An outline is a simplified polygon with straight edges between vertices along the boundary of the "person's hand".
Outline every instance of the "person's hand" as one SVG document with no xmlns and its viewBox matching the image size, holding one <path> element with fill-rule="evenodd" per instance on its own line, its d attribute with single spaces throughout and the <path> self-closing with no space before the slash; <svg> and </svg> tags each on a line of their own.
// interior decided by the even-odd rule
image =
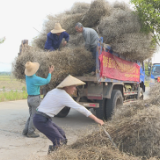
<svg viewBox="0 0 160 160">
<path fill-rule="evenodd" d="M 52 73 L 54 70 L 54 66 L 52 64 L 49 68 L 49 73 Z"/>
<path fill-rule="evenodd" d="M 101 125 L 105 124 L 104 123 L 104 121 L 98 118 L 94 120 Z"/>
<path fill-rule="evenodd" d="M 66 46 L 67 42 L 68 41 L 64 41 L 63 44 L 63 46 Z"/>
<path fill-rule="evenodd" d="M 104 121 L 98 118 L 92 114 L 88 117 L 92 119 L 99 124 L 102 125 L 104 124 Z"/>
</svg>

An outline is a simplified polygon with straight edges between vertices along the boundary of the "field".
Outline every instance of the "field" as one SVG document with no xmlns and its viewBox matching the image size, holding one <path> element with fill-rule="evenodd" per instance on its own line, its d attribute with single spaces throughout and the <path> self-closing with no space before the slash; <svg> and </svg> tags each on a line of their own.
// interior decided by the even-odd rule
<svg viewBox="0 0 160 160">
<path fill-rule="evenodd" d="M 16 79 L 11 76 L 7 75 L 0 75 L 0 102 L 5 101 L 9 101 L 22 99 L 26 99 L 27 97 L 26 86 L 24 81 L 20 81 Z"/>
</svg>

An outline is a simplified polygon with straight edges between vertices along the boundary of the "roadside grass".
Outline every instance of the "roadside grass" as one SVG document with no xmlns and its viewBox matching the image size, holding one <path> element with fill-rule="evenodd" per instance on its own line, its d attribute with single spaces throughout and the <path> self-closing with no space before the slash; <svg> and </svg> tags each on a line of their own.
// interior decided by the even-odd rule
<svg viewBox="0 0 160 160">
<path fill-rule="evenodd" d="M 25 91 L 21 92 L 10 90 L 12 91 L 6 92 L 0 92 L 0 102 L 7 101 L 19 100 L 23 99 L 27 99 L 27 92 Z"/>
<path fill-rule="evenodd" d="M 7 101 L 19 100 L 23 99 L 27 99 L 27 95 L 26 86 L 24 81 L 20 81 L 10 76 L 5 75 L 4 77 L 4 75 L 0 75 L 0 102 Z"/>
</svg>

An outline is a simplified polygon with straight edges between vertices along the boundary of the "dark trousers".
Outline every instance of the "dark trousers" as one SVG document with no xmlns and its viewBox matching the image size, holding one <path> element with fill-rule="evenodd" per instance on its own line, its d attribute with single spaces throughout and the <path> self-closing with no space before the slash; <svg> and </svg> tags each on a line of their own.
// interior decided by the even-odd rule
<svg viewBox="0 0 160 160">
<path fill-rule="evenodd" d="M 95 72 L 96 70 L 96 58 L 97 46 L 93 47 L 89 49 L 92 54 L 92 56 L 95 61 L 94 67 L 92 68 L 91 73 L 92 71 Z"/>
<path fill-rule="evenodd" d="M 35 127 L 41 132 L 45 135 L 46 135 L 47 138 L 51 140 L 54 146 L 55 146 L 59 145 L 65 141 L 66 141 L 66 138 L 65 133 L 62 129 L 52 122 L 52 119 L 48 117 L 42 116 L 44 115 L 35 114 L 33 118 L 33 122 Z"/>
</svg>

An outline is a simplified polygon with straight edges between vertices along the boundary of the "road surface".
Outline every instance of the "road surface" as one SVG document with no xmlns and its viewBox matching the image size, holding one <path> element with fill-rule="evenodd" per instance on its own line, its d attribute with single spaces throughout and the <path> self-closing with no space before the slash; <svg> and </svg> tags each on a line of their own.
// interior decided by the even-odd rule
<svg viewBox="0 0 160 160">
<path fill-rule="evenodd" d="M 22 131 L 24 127 L 26 121 L 29 115 L 28 110 L 27 101 L 25 100 L 18 100 L 20 101 L 0 102 L 0 160 L 28 160 L 31 158 L 29 157 L 38 156 L 46 156 L 48 148 L 49 147 L 47 146 L 52 144 L 45 136 L 37 131 L 40 135 L 40 137 L 36 138 L 28 138 L 22 135 Z M 84 136 L 92 131 L 97 127 L 99 127 L 94 121 L 89 118 L 86 117 L 80 113 L 76 111 L 71 109 L 70 113 L 69 114 L 66 118 L 53 118 L 53 122 L 54 122 L 59 126 L 65 130 L 68 141 L 68 145 L 71 144 L 76 141 L 78 137 Z M 145 99 L 148 98 L 148 94 L 149 90 L 150 89 L 146 88 Z"/>
</svg>

